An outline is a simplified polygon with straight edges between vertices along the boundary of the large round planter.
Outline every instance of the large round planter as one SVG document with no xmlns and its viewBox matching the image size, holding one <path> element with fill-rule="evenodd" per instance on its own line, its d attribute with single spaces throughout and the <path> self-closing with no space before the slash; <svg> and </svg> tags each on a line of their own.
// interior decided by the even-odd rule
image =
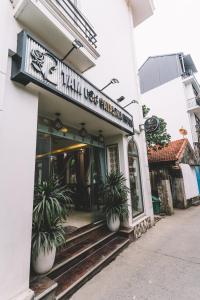
<svg viewBox="0 0 200 300">
<path fill-rule="evenodd" d="M 56 252 L 56 248 L 55 246 L 49 251 L 45 251 L 41 248 L 39 252 L 39 254 L 35 260 L 33 260 L 33 268 L 35 272 L 35 273 L 39 274 L 43 274 L 48 272 L 53 266 L 55 259 Z"/>
<path fill-rule="evenodd" d="M 115 215 L 111 217 L 112 218 L 107 219 L 107 226 L 109 230 L 113 232 L 117 232 L 119 230 L 120 224 L 120 219 L 118 215 Z"/>
</svg>

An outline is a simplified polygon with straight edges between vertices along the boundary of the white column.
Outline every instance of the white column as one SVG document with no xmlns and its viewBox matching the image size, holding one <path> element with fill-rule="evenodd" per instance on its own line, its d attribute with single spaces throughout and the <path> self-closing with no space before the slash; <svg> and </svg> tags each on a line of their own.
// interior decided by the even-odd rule
<svg viewBox="0 0 200 300">
<path fill-rule="evenodd" d="M 11 59 L 9 59 L 3 102 L 3 109 L 0 113 L 0 201 L 1 205 L 0 214 L 0 261 L 0 298 L 4 300 L 14 299 L 27 300 L 31 299 L 33 295 L 29 288 L 30 257 L 31 247 L 32 214 L 34 182 L 35 156 L 37 125 L 37 118 L 38 96 L 32 93 L 26 88 L 19 84 L 15 84 L 10 80 L 11 68 Z"/>
</svg>

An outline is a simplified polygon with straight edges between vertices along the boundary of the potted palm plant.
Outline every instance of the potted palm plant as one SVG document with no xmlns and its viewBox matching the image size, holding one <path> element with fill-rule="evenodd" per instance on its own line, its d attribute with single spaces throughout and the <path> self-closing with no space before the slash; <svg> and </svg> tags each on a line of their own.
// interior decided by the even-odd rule
<svg viewBox="0 0 200 300">
<path fill-rule="evenodd" d="M 120 226 L 120 220 L 124 221 L 128 216 L 128 206 L 127 201 L 129 190 L 127 186 L 126 188 L 125 182 L 126 180 L 122 173 L 116 172 L 112 172 L 106 177 L 106 181 L 104 184 L 102 194 L 103 198 L 105 215 L 106 215 L 107 225 L 110 231 L 118 231 Z"/>
<path fill-rule="evenodd" d="M 34 196 L 33 214 L 32 235 L 32 262 L 33 268 L 36 273 L 41 274 L 48 272 L 52 268 L 55 258 L 56 248 L 60 246 L 65 242 L 63 225 L 62 224 L 68 215 L 71 209 L 72 202 L 71 197 L 71 191 L 65 186 L 61 186 L 59 179 L 55 178 L 50 179 L 45 181 L 35 187 Z"/>
</svg>

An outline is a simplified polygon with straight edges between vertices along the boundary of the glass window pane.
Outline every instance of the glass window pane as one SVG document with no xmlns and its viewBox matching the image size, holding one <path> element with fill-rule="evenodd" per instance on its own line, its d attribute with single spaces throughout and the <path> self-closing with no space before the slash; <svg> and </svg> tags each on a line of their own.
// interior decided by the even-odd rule
<svg viewBox="0 0 200 300">
<path fill-rule="evenodd" d="M 35 182 L 36 184 L 40 184 L 43 180 L 47 180 L 49 176 L 50 168 L 50 164 L 51 162 L 49 158 L 49 154 L 51 153 L 51 136 L 47 134 L 42 133 L 38 133 L 37 137 L 36 156 L 35 178 Z"/>
<path fill-rule="evenodd" d="M 130 140 L 128 144 L 128 154 L 138 156 L 138 152 L 137 147 L 134 141 L 132 140 Z"/>
<path fill-rule="evenodd" d="M 110 172 L 118 172 L 120 168 L 119 167 L 119 160 L 118 145 L 116 144 L 117 145 L 112 145 L 108 146 L 108 158 L 109 166 L 110 168 L 109 167 Z"/>
<path fill-rule="evenodd" d="M 133 140 L 130 140 L 128 146 L 128 158 L 129 170 L 130 190 L 131 197 L 132 209 L 133 217 L 137 216 L 138 215 L 144 211 L 143 206 L 142 192 L 141 185 L 140 171 L 138 153 L 137 148 Z"/>
</svg>

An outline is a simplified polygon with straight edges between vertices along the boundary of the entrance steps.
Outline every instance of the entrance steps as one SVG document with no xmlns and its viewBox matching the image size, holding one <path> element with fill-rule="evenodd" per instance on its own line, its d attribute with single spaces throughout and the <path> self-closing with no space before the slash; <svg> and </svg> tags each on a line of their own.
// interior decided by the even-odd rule
<svg viewBox="0 0 200 300">
<path fill-rule="evenodd" d="M 100 223 L 90 225 L 80 229 L 66 236 L 66 243 L 62 250 L 57 253 L 55 263 L 52 270 L 44 276 L 40 276 L 34 279 L 31 283 L 30 288 L 35 291 L 35 300 L 43 299 L 44 300 L 64 300 L 69 299 L 72 294 L 77 291 L 80 287 L 114 259 L 129 243 L 129 238 L 123 237 L 116 233 L 109 232 L 104 223 L 100 222 Z"/>
</svg>

